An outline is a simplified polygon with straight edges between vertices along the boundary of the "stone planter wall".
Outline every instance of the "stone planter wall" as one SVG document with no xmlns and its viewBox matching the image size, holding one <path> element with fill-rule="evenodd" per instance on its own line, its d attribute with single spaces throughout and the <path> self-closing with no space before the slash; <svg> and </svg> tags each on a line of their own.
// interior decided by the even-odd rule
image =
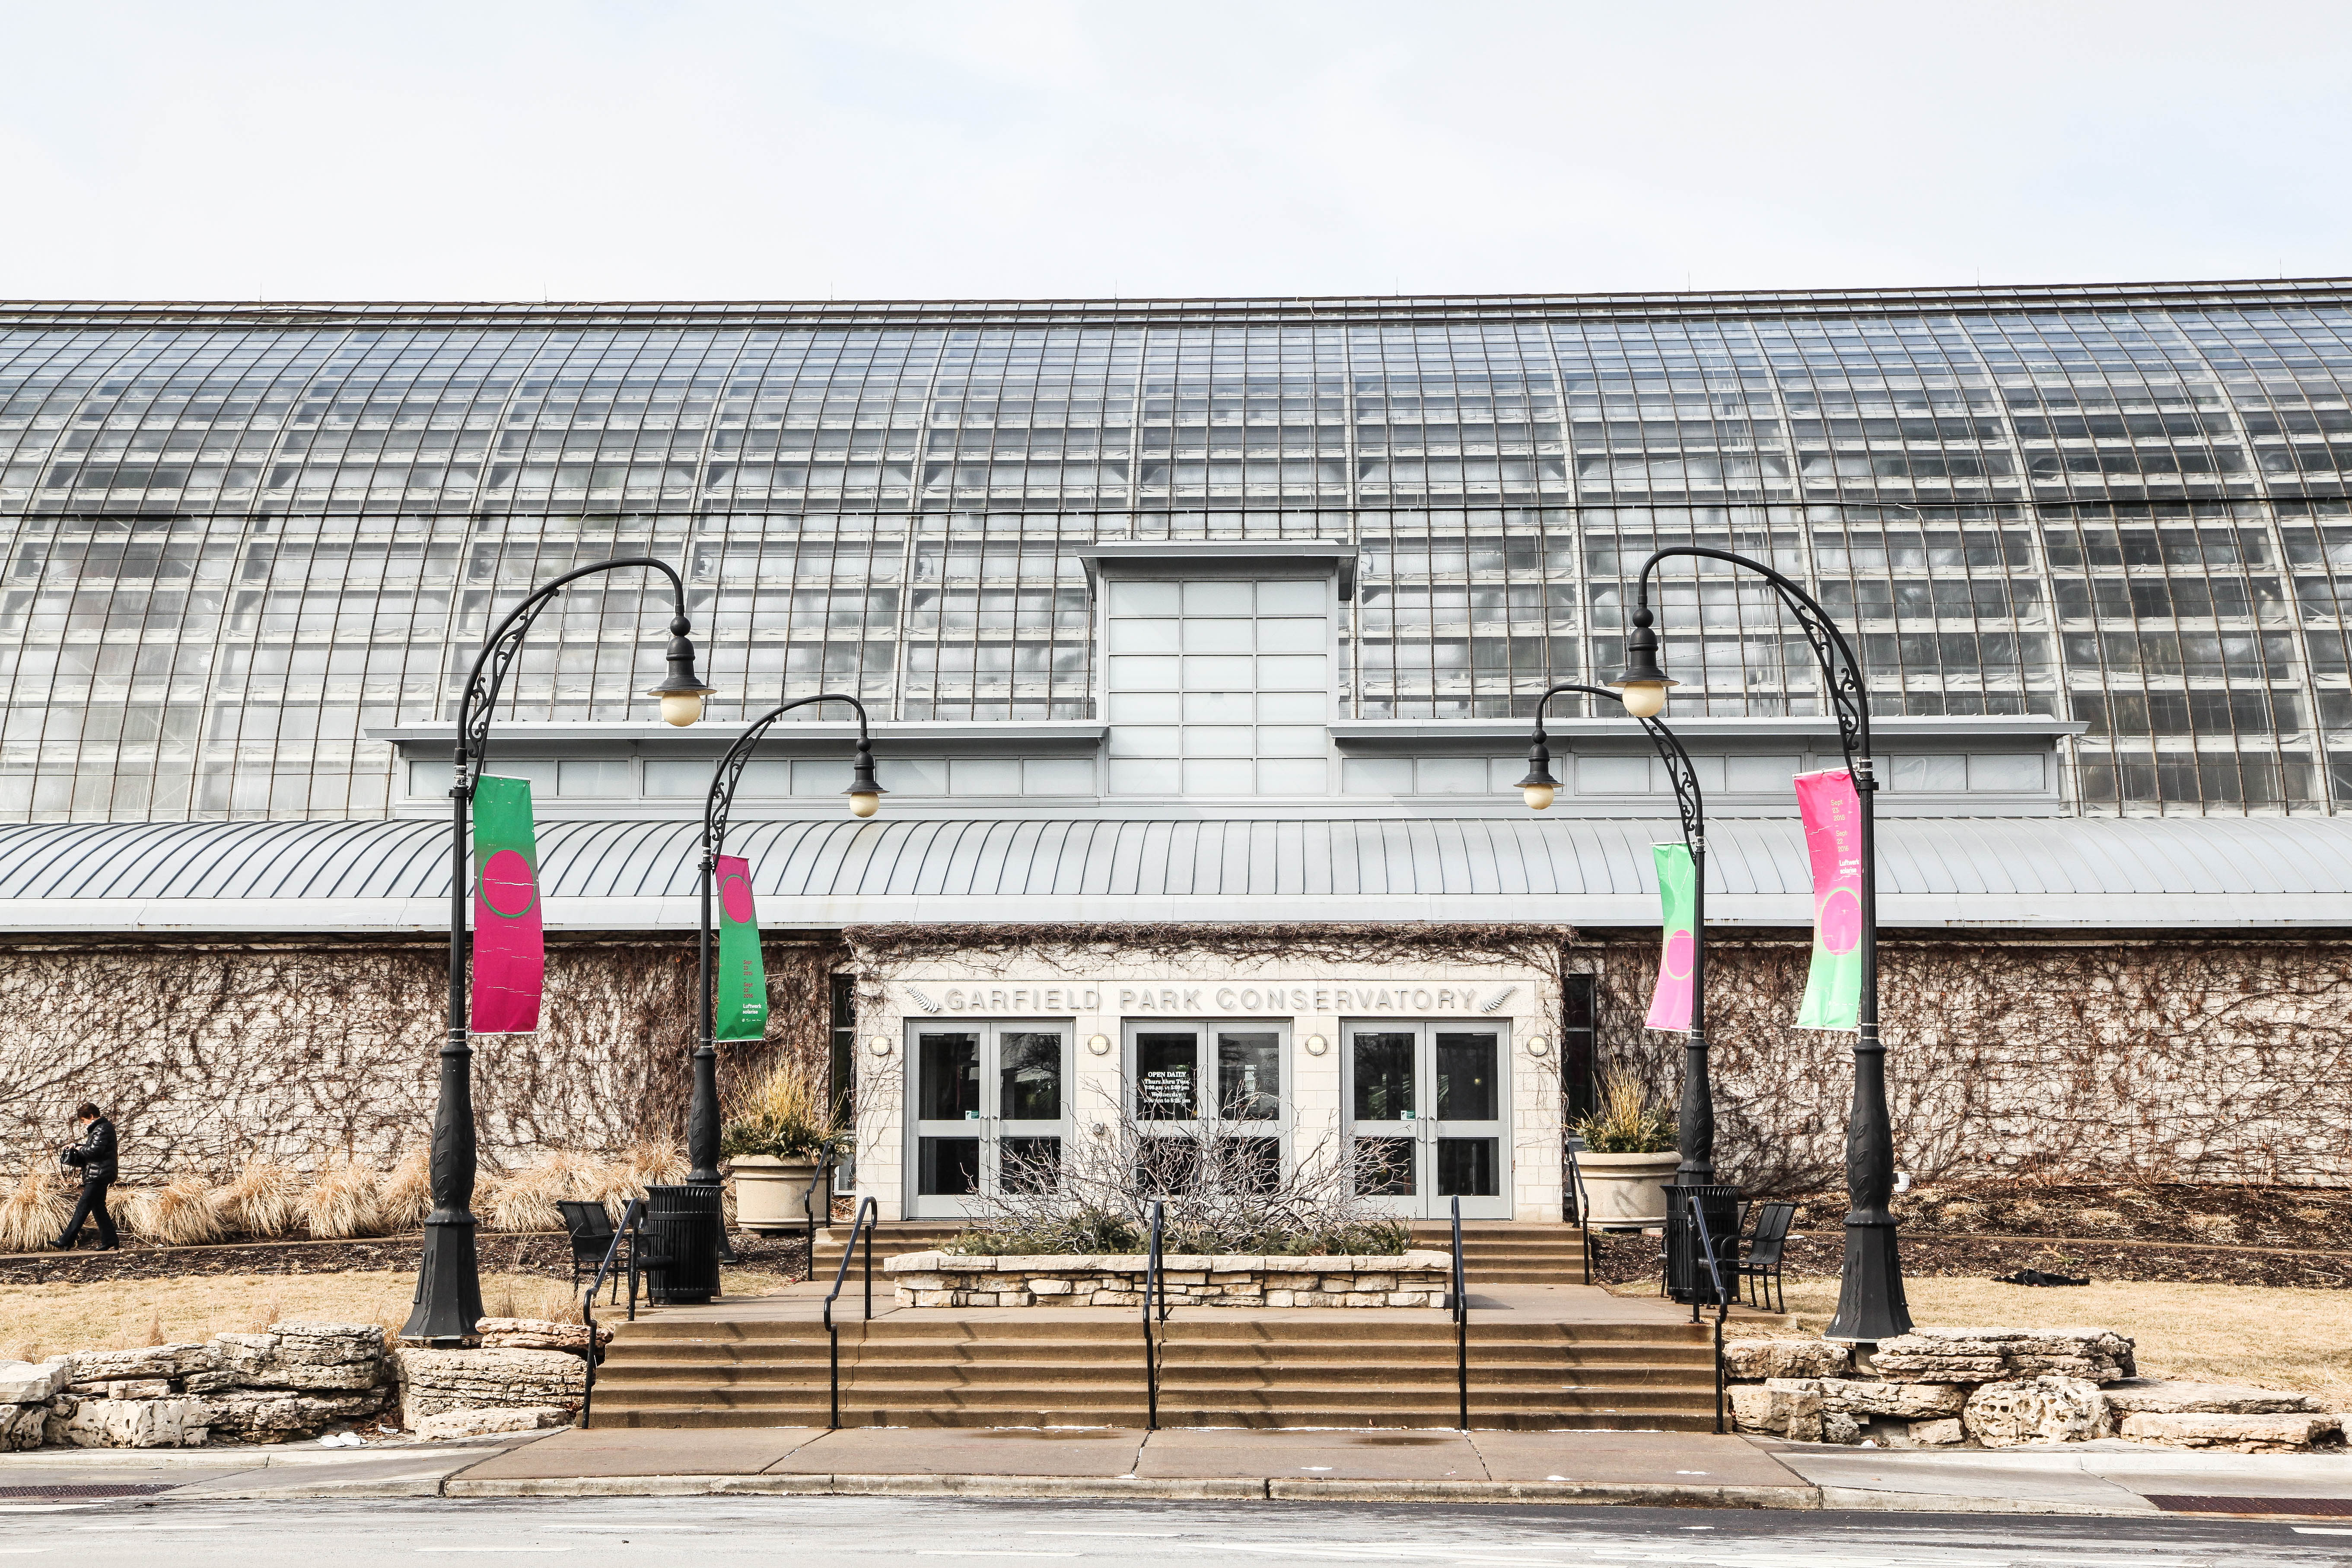
<svg viewBox="0 0 2352 1568">
<path fill-rule="evenodd" d="M 582 1324 L 485 1319 L 483 1349 L 443 1352 L 387 1349 L 381 1325 L 282 1322 L 261 1333 L 223 1333 L 205 1342 L 77 1352 L 37 1363 L 0 1362 L 0 1451 L 52 1446 L 99 1447 L 194 1447 L 221 1442 L 277 1443 L 303 1438 L 386 1413 L 396 1394 L 412 1429 L 430 1437 L 562 1424 L 582 1403 L 587 1331 Z"/>
<path fill-rule="evenodd" d="M 2347 1419 L 2310 1396 L 2288 1392 L 2138 1377 L 2131 1339 L 2106 1331 L 1931 1328 L 1884 1342 L 1861 1358 L 1844 1343 L 1791 1339 L 1730 1341 L 1724 1345 L 1728 1400 L 1735 1430 L 1801 1441 L 1906 1448 L 1964 1446 L 2004 1447 L 2117 1437 L 2177 1447 L 2279 1453 L 2341 1446 Z"/>
<path fill-rule="evenodd" d="M 1432 1250 L 1384 1256 L 1162 1256 L 1161 1279 L 1171 1305 L 1217 1307 L 1433 1308 L 1442 1306 L 1448 1287 L 1451 1256 Z M 923 1307 L 1140 1306 L 1149 1261 L 1138 1255 L 1099 1257 L 1042 1255 L 970 1257 L 931 1251 L 903 1255 L 885 1262 L 901 1305 Z"/>
</svg>

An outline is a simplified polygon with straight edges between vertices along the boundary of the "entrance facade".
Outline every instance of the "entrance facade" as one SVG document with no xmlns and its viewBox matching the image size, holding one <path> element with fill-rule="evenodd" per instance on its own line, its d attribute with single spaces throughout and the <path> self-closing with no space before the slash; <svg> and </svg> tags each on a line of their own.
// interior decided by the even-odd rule
<svg viewBox="0 0 2352 1568">
<path fill-rule="evenodd" d="M 1375 1208 L 1405 1218 L 1444 1218 L 1458 1196 L 1465 1217 L 1556 1221 L 1561 1216 L 1561 988 L 1559 976 L 1500 963 L 1398 966 L 1375 973 L 1156 958 L 1130 963 L 1097 952 L 992 961 L 979 976 L 942 967 L 861 987 L 856 1060 L 857 1192 L 876 1198 L 885 1218 L 950 1220 L 983 1213 L 992 1195 L 1052 1181 L 1064 1160 L 1132 1142 L 1147 1184 L 1274 1181 L 1321 1163 L 1349 1162 L 1354 1187 Z"/>
</svg>

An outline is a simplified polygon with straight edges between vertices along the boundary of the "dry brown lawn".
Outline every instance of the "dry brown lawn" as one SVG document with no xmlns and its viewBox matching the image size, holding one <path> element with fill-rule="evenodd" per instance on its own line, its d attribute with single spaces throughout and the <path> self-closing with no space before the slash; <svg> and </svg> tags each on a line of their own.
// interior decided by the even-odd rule
<svg viewBox="0 0 2352 1568">
<path fill-rule="evenodd" d="M 300 1275 L 230 1275 L 73 1284 L 0 1284 L 0 1354 L 26 1359 L 73 1351 L 203 1341 L 220 1331 L 252 1331 L 278 1321 L 381 1322 L 394 1334 L 408 1315 L 415 1276 L 402 1270 Z M 566 1280 L 541 1276 L 487 1273 L 482 1279 L 485 1310 L 489 1316 L 576 1318 L 578 1312 Z M 721 1287 L 728 1295 L 753 1296 L 782 1289 L 784 1277 L 758 1271 L 725 1270 Z M 602 1321 L 612 1321 L 618 1310 L 599 1309 Z"/>
<path fill-rule="evenodd" d="M 1905 1281 L 1912 1315 L 1920 1326 L 1994 1326 L 2030 1329 L 2088 1326 L 2113 1330 L 2135 1339 L 2137 1364 L 2143 1375 L 2241 1384 L 2325 1394 L 2338 1410 L 2352 1410 L 2352 1291 L 2180 1283 L 2117 1282 L 2063 1288 L 2027 1288 L 1975 1279 L 1924 1277 Z M 1826 1327 L 1836 1303 L 1837 1281 L 1812 1278 L 1787 1281 L 1788 1303 L 1801 1330 L 1817 1333 Z"/>
</svg>

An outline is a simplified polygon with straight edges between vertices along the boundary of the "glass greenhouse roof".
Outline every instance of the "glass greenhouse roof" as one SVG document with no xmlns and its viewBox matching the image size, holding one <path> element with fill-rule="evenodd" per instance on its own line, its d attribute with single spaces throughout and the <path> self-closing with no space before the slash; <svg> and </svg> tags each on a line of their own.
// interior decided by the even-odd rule
<svg viewBox="0 0 2352 1568">
<path fill-rule="evenodd" d="M 2352 804 L 2352 281 L 2304 281 L 2040 289 L 1322 300 L 532 305 L 36 303 L 0 307 L 0 524 L 8 537 L 0 668 L 7 681 L 0 820 L 380 816 L 400 797 L 391 750 L 362 731 L 440 716 L 489 614 L 548 574 L 620 552 L 683 562 L 721 720 L 818 688 L 855 690 L 896 720 L 1097 719 L 1099 658 L 1078 545 L 1104 539 L 1348 539 L 1361 548 L 1360 587 L 1339 633 L 1339 717 L 1517 717 L 1551 679 L 1603 677 L 1617 664 L 1625 575 L 1658 543 L 1706 542 L 1759 555 L 1813 585 L 1858 641 L 1882 712 L 2074 717 L 2091 730 L 2065 744 L 2068 799 L 2085 813 L 2332 812 Z M 1814 679 L 1801 645 L 1756 586 L 1686 569 L 1669 575 L 1663 623 L 1681 712 L 1811 713 Z M 513 710 L 521 718 L 624 719 L 661 667 L 659 584 L 613 575 L 573 593 L 535 632 Z"/>
</svg>

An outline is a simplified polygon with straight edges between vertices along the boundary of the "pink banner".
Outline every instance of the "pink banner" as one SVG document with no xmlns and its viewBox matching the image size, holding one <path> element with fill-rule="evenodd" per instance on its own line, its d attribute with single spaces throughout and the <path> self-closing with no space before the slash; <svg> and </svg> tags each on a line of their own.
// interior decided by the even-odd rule
<svg viewBox="0 0 2352 1568">
<path fill-rule="evenodd" d="M 1849 1031 L 1857 1027 L 1861 981 L 1862 894 L 1861 805 L 1850 773 L 1842 769 L 1797 775 L 1793 781 L 1804 826 L 1814 889 L 1815 933 L 1811 966 L 1796 1026 Z"/>
<path fill-rule="evenodd" d="M 473 804 L 475 885 L 470 1016 L 474 1033 L 535 1033 L 538 1028 L 544 966 L 543 934 L 530 786 L 524 780 L 485 775 L 478 780 Z"/>
</svg>

